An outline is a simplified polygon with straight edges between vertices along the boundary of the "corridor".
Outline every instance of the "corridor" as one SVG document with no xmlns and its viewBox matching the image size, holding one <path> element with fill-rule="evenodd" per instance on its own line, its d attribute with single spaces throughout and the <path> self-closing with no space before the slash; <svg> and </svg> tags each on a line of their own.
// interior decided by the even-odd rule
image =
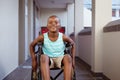
<svg viewBox="0 0 120 80">
<path fill-rule="evenodd" d="M 58 16 L 60 19 L 61 27 L 65 27 L 65 34 L 70 37 L 75 41 L 76 45 L 76 71 L 77 80 L 120 80 L 120 62 L 119 64 L 120 58 L 120 0 L 0 0 L 0 34 L 0 56 L 0 80 L 30 80 L 31 74 L 31 59 L 29 59 L 30 54 L 29 47 L 30 43 L 37 37 L 38 37 L 41 32 L 42 27 L 46 27 L 47 25 L 47 20 L 49 16 L 54 15 Z M 85 62 L 92 68 L 87 68 L 87 66 L 83 63 Z M 62 80 L 63 75 L 60 76 L 58 80 Z M 56 70 L 52 75 L 56 74 Z M 101 77 L 96 77 L 98 76 L 103 76 Z M 105 78 L 103 77 L 107 78 L 109 79 L 103 79 Z"/>
</svg>

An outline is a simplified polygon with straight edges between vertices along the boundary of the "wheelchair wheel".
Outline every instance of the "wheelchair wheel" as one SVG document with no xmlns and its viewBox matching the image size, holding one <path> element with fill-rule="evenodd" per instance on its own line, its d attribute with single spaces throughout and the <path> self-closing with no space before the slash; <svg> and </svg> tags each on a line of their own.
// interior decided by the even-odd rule
<svg viewBox="0 0 120 80">
<path fill-rule="evenodd" d="M 32 70 L 31 71 L 31 80 L 37 80 L 37 76 L 36 79 L 34 78 L 33 74 L 34 74 Z"/>
<path fill-rule="evenodd" d="M 42 78 L 41 71 L 38 71 L 38 80 L 44 80 Z"/>
<path fill-rule="evenodd" d="M 72 80 L 76 80 L 76 74 L 74 69 L 72 72 Z"/>
<path fill-rule="evenodd" d="M 76 76 L 75 71 L 72 78 L 72 80 L 76 80 Z"/>
</svg>

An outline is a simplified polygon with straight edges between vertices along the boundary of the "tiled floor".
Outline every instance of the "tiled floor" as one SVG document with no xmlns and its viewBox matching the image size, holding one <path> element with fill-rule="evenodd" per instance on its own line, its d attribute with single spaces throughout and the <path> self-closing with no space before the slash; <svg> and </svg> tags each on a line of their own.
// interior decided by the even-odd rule
<svg viewBox="0 0 120 80">
<path fill-rule="evenodd" d="M 11 73 L 5 78 L 2 80 L 31 80 L 30 76 L 31 78 L 31 59 L 30 59 L 28 60 L 24 63 L 24 64 L 20 66 Z M 91 75 L 91 74 L 85 65 L 77 58 L 76 61 L 76 71 L 75 69 L 76 73 L 76 80 L 104 80 L 100 78 L 97 79 Z M 59 76 L 57 80 L 63 80 L 63 74 L 60 76 Z M 58 71 L 53 71 L 55 72 L 51 71 L 51 75 L 54 76 L 57 72 Z"/>
</svg>

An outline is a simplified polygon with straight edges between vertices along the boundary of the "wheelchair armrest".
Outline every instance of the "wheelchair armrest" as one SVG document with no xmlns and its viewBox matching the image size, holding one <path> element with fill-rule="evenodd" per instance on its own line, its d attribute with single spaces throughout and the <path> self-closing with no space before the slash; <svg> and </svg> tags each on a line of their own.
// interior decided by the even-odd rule
<svg viewBox="0 0 120 80">
<path fill-rule="evenodd" d="M 65 46 L 66 48 L 71 47 L 72 47 L 72 44 L 67 42 L 65 42 Z"/>
<path fill-rule="evenodd" d="M 37 51 L 36 49 L 35 54 L 39 54 L 37 53 L 41 54 L 42 52 L 42 43 L 38 42 L 40 43 L 37 43 L 36 48 L 37 46 Z"/>
</svg>

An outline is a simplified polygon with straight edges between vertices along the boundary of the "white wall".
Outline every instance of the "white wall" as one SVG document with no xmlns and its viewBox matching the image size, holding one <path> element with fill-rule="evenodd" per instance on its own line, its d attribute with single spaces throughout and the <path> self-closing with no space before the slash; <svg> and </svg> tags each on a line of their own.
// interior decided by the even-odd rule
<svg viewBox="0 0 120 80">
<path fill-rule="evenodd" d="M 21 13 L 21 12 L 24 12 L 22 14 L 19 14 L 19 16 L 24 19 L 21 21 L 19 20 L 19 22 L 20 24 L 19 24 L 20 25 L 19 28 L 22 28 L 23 27 L 23 30 L 19 31 L 20 33 L 19 34 L 21 34 L 22 31 L 25 31 L 25 34 L 21 36 L 24 36 L 25 37 L 25 46 L 23 45 L 24 46 L 23 49 L 24 49 L 24 47 L 25 47 L 25 55 L 24 55 L 25 57 L 24 57 L 25 59 L 24 60 L 27 60 L 29 57 L 30 56 L 30 50 L 29 50 L 29 46 L 32 40 L 33 41 L 33 39 L 30 38 L 33 38 L 33 0 L 21 0 L 19 1 L 19 12 Z M 23 1 L 23 3 L 20 2 L 20 1 Z M 21 5 L 23 8 L 20 8 Z M 24 44 L 24 43 L 21 42 L 21 44 Z M 21 24 L 23 24 L 24 26 L 22 26 Z M 23 9 L 24 11 L 22 11 Z M 23 21 L 23 23 L 21 23 Z M 21 41 L 21 40 L 18 40 Z M 21 50 L 24 51 L 24 50 Z M 21 53 L 18 53 L 21 54 Z M 20 9 L 22 9 L 20 10 Z M 21 19 L 19 18 L 19 19 Z M 20 3 L 21 3 L 21 4 Z M 20 39 L 20 38 L 19 38 Z M 24 39 L 24 38 L 23 38 Z M 24 53 L 23 54 L 24 54 Z"/>
<path fill-rule="evenodd" d="M 84 22 L 83 24 L 84 20 L 84 12 L 83 14 L 84 9 L 83 11 L 84 7 L 83 5 L 84 1 L 82 0 L 77 0 L 73 1 L 75 2 L 75 9 L 74 10 L 75 14 L 73 15 L 75 15 L 74 19 L 75 17 L 75 21 L 74 25 L 75 23 L 74 30 L 74 34 L 76 47 L 76 56 L 80 55 L 79 54 L 78 43 L 78 34 L 84 27 Z"/>
<path fill-rule="evenodd" d="M 78 44 L 79 48 L 78 46 L 79 50 L 79 55 L 78 56 L 84 61 L 91 66 L 91 35 L 79 35 L 79 39 L 78 37 L 79 41 L 78 42 L 79 46 Z"/>
<path fill-rule="evenodd" d="M 60 18 L 61 24 L 61 26 L 65 26 L 67 30 L 67 13 L 66 9 L 40 9 L 40 28 L 42 26 L 46 26 L 47 25 L 47 21 L 48 17 L 52 15 L 56 15 Z"/>
<path fill-rule="evenodd" d="M 28 25 L 27 28 L 28 26 L 28 31 L 26 36 L 28 37 L 26 37 L 28 41 L 26 41 L 27 43 L 26 42 L 27 46 L 27 50 L 26 48 L 27 52 L 27 54 L 26 52 L 27 56 L 30 56 L 30 53 L 29 46 L 31 42 L 32 40 L 33 42 L 33 0 L 28 0 L 28 13 L 27 17 L 28 21 Z"/>
<path fill-rule="evenodd" d="M 104 37 L 103 44 L 104 49 L 103 53 L 104 51 L 103 62 L 103 70 L 104 74 L 112 80 L 120 80 L 120 61 L 119 63 L 120 59 L 120 32 L 106 32 L 108 33 L 104 33 Z"/>
<path fill-rule="evenodd" d="M 35 11 L 35 38 L 37 38 L 39 34 L 40 28 L 40 22 L 41 24 L 40 19 L 40 8 L 37 12 L 37 8 Z"/>
<path fill-rule="evenodd" d="M 102 46 L 103 40 L 103 28 L 106 24 L 112 20 L 111 11 L 112 13 L 111 8 L 112 8 L 111 4 L 111 1 L 109 0 L 92 0 L 92 63 L 91 61 L 92 65 L 92 71 L 97 72 L 103 72 L 103 58 L 102 60 L 103 56 L 103 44 Z"/>
<path fill-rule="evenodd" d="M 68 4 L 67 7 L 67 27 L 68 25 L 67 30 L 67 34 L 70 35 L 73 31 L 74 33 L 74 4 L 72 3 L 73 4 Z"/>
<path fill-rule="evenodd" d="M 25 45 L 25 29 L 26 31 L 25 26 L 25 1 L 24 0 L 20 0 L 19 3 L 19 64 L 20 64 L 24 63 L 25 59 L 25 48 L 26 50 Z"/>
<path fill-rule="evenodd" d="M 0 80 L 1 80 L 8 74 L 15 69 L 18 65 L 18 0 L 0 0 L 0 56 L 1 54 L 0 59 Z"/>
<path fill-rule="evenodd" d="M 84 26 L 91 27 L 92 23 L 92 17 L 91 19 L 92 15 L 92 12 L 86 8 L 84 6 Z"/>
<path fill-rule="evenodd" d="M 28 43 L 29 45 L 32 40 L 33 42 L 33 0 L 28 0 L 28 28 L 29 26 L 28 31 Z"/>
<path fill-rule="evenodd" d="M 119 38 L 120 32 L 106 32 L 108 33 L 104 33 L 103 38 L 103 44 L 102 42 L 103 48 L 103 74 L 105 75 L 112 80 L 119 80 L 120 78 L 119 73 L 120 75 L 120 62 L 119 64 L 120 58 L 120 36 Z M 80 51 L 79 57 L 91 66 L 91 35 L 84 35 L 86 36 L 82 35 L 82 37 L 80 34 L 79 39 L 79 53 Z"/>
</svg>

